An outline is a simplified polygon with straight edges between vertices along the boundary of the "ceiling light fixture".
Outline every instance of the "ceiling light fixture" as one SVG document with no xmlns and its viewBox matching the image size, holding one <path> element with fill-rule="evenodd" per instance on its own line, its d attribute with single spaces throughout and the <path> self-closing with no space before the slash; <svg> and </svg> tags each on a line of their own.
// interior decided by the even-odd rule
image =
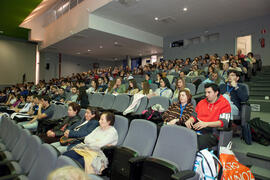
<svg viewBox="0 0 270 180">
<path fill-rule="evenodd" d="M 160 19 L 157 17 L 155 17 L 154 20 L 157 21 Z"/>
<path fill-rule="evenodd" d="M 77 52 L 77 54 L 80 54 L 80 52 Z"/>
<path fill-rule="evenodd" d="M 116 41 L 113 43 L 116 45 L 119 43 Z"/>
<path fill-rule="evenodd" d="M 183 7 L 183 11 L 187 12 L 185 11 L 189 10 L 185 7 L 184 9 Z"/>
<path fill-rule="evenodd" d="M 104 47 L 102 45 L 98 47 L 102 49 Z"/>
<path fill-rule="evenodd" d="M 86 51 L 90 52 L 92 50 L 89 49 Z"/>
</svg>

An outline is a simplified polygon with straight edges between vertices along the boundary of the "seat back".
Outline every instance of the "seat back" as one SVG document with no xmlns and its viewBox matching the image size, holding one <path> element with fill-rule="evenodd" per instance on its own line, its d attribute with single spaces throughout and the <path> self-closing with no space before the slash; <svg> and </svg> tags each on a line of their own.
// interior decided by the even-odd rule
<svg viewBox="0 0 270 180">
<path fill-rule="evenodd" d="M 0 126 L 0 138 L 4 138 L 2 137 L 6 136 L 6 133 L 8 129 L 7 126 L 9 120 L 7 116 L 6 115 L 2 115 L 2 117 L 0 117 L 1 118 L 0 121 L 1 119 Z"/>
<path fill-rule="evenodd" d="M 129 129 L 126 137 L 123 144 L 124 147 L 127 147 L 132 149 L 139 153 L 139 155 L 144 156 L 149 156 L 151 155 L 156 141 L 157 135 L 157 125 L 152 122 L 146 120 L 140 119 L 135 119 L 131 121 Z"/>
<path fill-rule="evenodd" d="M 90 102 L 90 106 L 95 107 L 99 107 L 102 101 L 103 95 L 99 93 L 94 93 L 96 94 L 93 94 Z"/>
<path fill-rule="evenodd" d="M 128 119 L 120 115 L 115 115 L 115 121 L 114 126 L 118 133 L 118 141 L 117 145 L 121 145 L 123 142 L 126 136 L 128 129 L 129 123 Z"/>
<path fill-rule="evenodd" d="M 79 113 L 79 115 L 81 118 L 83 120 L 85 116 L 86 109 L 81 109 Z"/>
<path fill-rule="evenodd" d="M 9 126 L 9 130 L 10 132 L 8 138 L 6 142 L 6 146 L 7 150 L 11 151 L 13 149 L 17 142 L 19 138 L 19 135 L 22 129 L 20 128 L 22 127 L 16 124 L 14 123 L 16 122 L 11 121 Z"/>
<path fill-rule="evenodd" d="M 13 159 L 14 160 L 18 161 L 22 156 L 26 149 L 28 144 L 28 140 L 31 135 L 29 131 L 24 129 L 23 129 L 21 130 L 20 131 L 19 138 L 11 153 L 12 153 Z"/>
<path fill-rule="evenodd" d="M 204 89 L 205 85 L 206 84 L 202 83 L 198 86 L 197 92 L 196 90 L 196 94 L 201 94 L 205 92 L 205 87 Z"/>
<path fill-rule="evenodd" d="M 30 171 L 28 176 L 29 180 L 38 180 L 36 179 L 43 180 L 41 179 L 46 180 L 48 175 L 51 171 L 55 169 L 57 158 L 58 154 L 55 148 L 48 144 L 42 144 L 40 148 L 40 150 L 38 154 L 38 157 Z"/>
<path fill-rule="evenodd" d="M 40 138 L 39 137 L 34 135 L 35 136 L 31 136 L 27 139 L 28 143 L 25 151 L 22 156 L 22 157 L 19 162 L 19 163 L 22 168 L 22 172 L 24 173 L 28 173 L 33 165 L 33 164 L 35 161 L 37 159 L 41 144 L 42 143 Z"/>
<path fill-rule="evenodd" d="M 130 97 L 128 95 L 124 94 L 120 94 L 116 96 L 114 102 L 112 106 L 112 109 L 117 111 L 120 112 L 124 112 L 124 110 L 126 110 L 129 105 L 130 101 Z"/>
<path fill-rule="evenodd" d="M 165 111 L 169 108 L 170 104 L 170 102 L 169 98 L 161 96 L 154 96 L 149 99 L 149 103 L 148 103 L 147 107 L 151 107 L 156 104 L 160 104 L 164 109 Z"/>
<path fill-rule="evenodd" d="M 147 97 L 143 97 L 141 100 L 141 101 L 138 108 L 137 108 L 136 112 L 133 113 L 136 115 L 141 115 L 144 110 L 147 109 L 148 102 L 148 98 Z"/>
<path fill-rule="evenodd" d="M 196 91 L 196 86 L 194 84 L 190 83 L 186 83 L 186 89 L 187 87 L 190 91 L 191 95 L 195 95 Z"/>
<path fill-rule="evenodd" d="M 111 94 L 105 94 L 104 96 L 103 94 L 103 98 L 102 101 L 100 105 L 100 107 L 106 110 L 109 109 L 111 109 L 113 105 L 115 98 L 115 96 Z"/>
<path fill-rule="evenodd" d="M 158 88 L 158 85 L 154 83 L 151 83 L 150 86 L 150 90 L 151 88 L 153 92 L 154 91 Z"/>
<path fill-rule="evenodd" d="M 79 163 L 72 159 L 67 156 L 62 155 L 60 156 L 59 156 L 56 163 L 56 167 L 55 167 L 56 169 L 59 168 L 66 166 L 71 166 L 79 168 L 81 168 L 81 165 Z"/>
<path fill-rule="evenodd" d="M 197 136 L 195 132 L 185 127 L 173 125 L 166 125 L 162 127 L 153 153 L 153 157 L 158 158 L 164 159 L 177 165 L 180 171 L 181 170 L 192 170 L 193 168 L 194 163 L 197 149 Z"/>
<path fill-rule="evenodd" d="M 89 106 L 92 99 L 92 95 L 94 94 L 90 93 L 92 94 L 88 94 L 88 98 Z"/>
</svg>

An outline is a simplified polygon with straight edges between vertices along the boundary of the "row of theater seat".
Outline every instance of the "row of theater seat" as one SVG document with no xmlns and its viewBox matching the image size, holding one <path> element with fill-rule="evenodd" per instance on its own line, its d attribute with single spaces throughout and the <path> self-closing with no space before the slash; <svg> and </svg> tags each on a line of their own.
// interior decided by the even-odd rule
<svg viewBox="0 0 270 180">
<path fill-rule="evenodd" d="M 48 144 L 43 144 L 38 136 L 32 135 L 28 130 L 24 129 L 13 121 L 7 117 L 2 117 L 0 125 L 0 155 L 1 159 L 0 164 L 0 180 L 10 179 L 27 180 L 27 179 L 32 180 L 42 179 L 46 180 L 49 173 L 55 169 L 68 165 L 80 168 L 80 166 L 77 162 L 66 156 L 60 155 L 58 151 L 52 146 Z M 93 175 L 92 179 L 101 179 L 101 178 L 94 176 Z"/>
<path fill-rule="evenodd" d="M 131 157 L 146 156 L 150 157 L 143 160 L 152 162 L 154 157 L 159 159 L 154 161 L 165 160 L 175 166 L 174 174 L 180 171 L 187 170 L 191 171 L 197 149 L 197 138 L 195 132 L 183 127 L 175 126 L 165 126 L 161 128 L 159 135 L 158 134 L 157 126 L 153 123 L 146 120 L 138 119 L 132 120 L 129 127 L 129 120 L 122 116 L 116 114 L 115 127 L 119 134 L 118 147 L 109 147 L 103 149 L 106 155 L 109 151 L 108 155 L 110 163 L 109 167 L 111 172 L 109 175 L 111 179 L 126 179 L 128 176 L 135 177 L 133 173 L 138 174 L 138 173 L 130 170 L 129 166 L 127 166 Z M 65 165 L 71 165 L 77 167 L 79 167 L 76 162 L 67 157 L 61 156 L 58 157 L 57 151 L 51 146 L 47 144 L 42 144 L 41 140 L 36 135 L 30 135 L 29 131 L 23 129 L 13 121 L 6 117 L 3 117 L 0 126 L 0 136 L 3 143 L 7 145 L 0 148 L 6 149 L 3 156 L 6 162 L 11 164 L 14 169 L 11 173 L 13 177 L 17 174 L 25 174 L 18 177 L 21 179 L 44 179 L 52 170 Z M 124 151 L 133 152 L 127 155 L 129 158 L 125 160 L 127 153 Z M 120 164 L 116 163 L 119 158 L 123 159 Z M 5 172 L 10 170 L 5 169 L 1 169 Z M 123 168 L 126 170 L 123 176 Z M 113 148 L 115 153 L 111 154 Z M 182 154 L 178 152 L 187 152 Z M 11 162 L 7 160 L 15 160 Z M 190 172 L 193 176 L 194 172 Z"/>
</svg>

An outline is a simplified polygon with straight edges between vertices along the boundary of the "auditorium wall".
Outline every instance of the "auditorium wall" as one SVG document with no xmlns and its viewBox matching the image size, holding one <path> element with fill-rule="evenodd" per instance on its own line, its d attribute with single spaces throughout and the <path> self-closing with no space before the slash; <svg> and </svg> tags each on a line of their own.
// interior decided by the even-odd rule
<svg viewBox="0 0 270 180">
<path fill-rule="evenodd" d="M 23 74 L 25 74 L 26 81 L 34 81 L 35 77 L 35 51 L 36 45 L 33 43 L 26 42 L 25 40 L 21 40 L 0 36 L 0 86 L 13 85 L 11 84 L 21 83 L 23 78 Z"/>
<path fill-rule="evenodd" d="M 165 60 L 166 59 L 184 58 L 189 57 L 193 58 L 200 55 L 204 55 L 206 53 L 211 53 L 209 54 L 218 53 L 219 55 L 223 55 L 226 53 L 231 53 L 235 54 L 236 50 L 236 38 L 240 36 L 252 35 L 252 51 L 256 54 L 260 54 L 263 61 L 263 66 L 270 65 L 270 15 L 267 16 L 260 17 L 239 22 L 232 23 L 218 26 L 210 28 L 206 28 L 192 32 L 187 33 L 180 35 L 169 37 L 164 38 L 164 46 L 163 44 Z M 171 48 L 170 43 L 177 40 L 187 40 L 191 39 L 195 37 L 206 36 L 210 34 L 214 34 L 219 33 L 218 38 L 210 40 L 205 40 L 204 42 L 194 43 L 190 42 L 188 46 Z M 266 41 L 265 48 L 261 48 L 259 39 L 264 37 Z M 261 29 L 266 29 L 266 34 L 261 34 Z"/>
<path fill-rule="evenodd" d="M 123 61 L 111 61 L 99 60 L 91 58 L 75 56 L 67 55 L 63 54 L 61 60 L 62 58 L 61 69 L 61 76 L 63 77 L 72 75 L 72 73 L 79 73 L 88 71 L 88 70 L 93 68 L 93 64 L 96 63 L 101 67 L 110 67 L 119 66 L 123 64 Z M 55 53 L 43 52 L 41 53 L 40 70 L 40 78 L 41 80 L 45 80 L 47 81 L 53 78 L 58 78 L 59 70 L 59 54 Z M 47 68 L 48 66 L 47 64 L 49 64 L 49 69 Z"/>
</svg>

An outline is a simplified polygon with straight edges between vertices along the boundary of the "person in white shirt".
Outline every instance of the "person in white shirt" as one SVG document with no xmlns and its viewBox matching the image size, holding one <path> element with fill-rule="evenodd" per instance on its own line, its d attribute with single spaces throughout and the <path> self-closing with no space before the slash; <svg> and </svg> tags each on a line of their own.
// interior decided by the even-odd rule
<svg viewBox="0 0 270 180">
<path fill-rule="evenodd" d="M 113 127 L 115 119 L 115 115 L 113 113 L 109 112 L 103 112 L 100 117 L 99 123 L 100 125 L 91 133 L 85 137 L 84 142 L 75 146 L 72 150 L 68 151 L 63 154 L 76 160 L 84 167 L 86 172 L 88 173 L 92 173 L 99 174 L 107 165 L 107 160 L 100 148 L 106 146 L 116 145 L 118 141 L 118 134 L 115 128 Z M 99 155 L 99 160 L 104 157 L 105 159 L 106 160 L 102 159 L 103 166 L 96 167 L 96 161 L 94 161 Z"/>
<path fill-rule="evenodd" d="M 168 79 L 166 78 L 161 78 L 160 83 L 160 88 L 156 89 L 153 95 L 152 96 L 161 96 L 166 97 L 170 99 L 173 95 L 173 93 L 171 89 L 170 88 L 170 84 Z M 151 96 L 149 96 L 147 97 L 151 98 Z"/>
</svg>

